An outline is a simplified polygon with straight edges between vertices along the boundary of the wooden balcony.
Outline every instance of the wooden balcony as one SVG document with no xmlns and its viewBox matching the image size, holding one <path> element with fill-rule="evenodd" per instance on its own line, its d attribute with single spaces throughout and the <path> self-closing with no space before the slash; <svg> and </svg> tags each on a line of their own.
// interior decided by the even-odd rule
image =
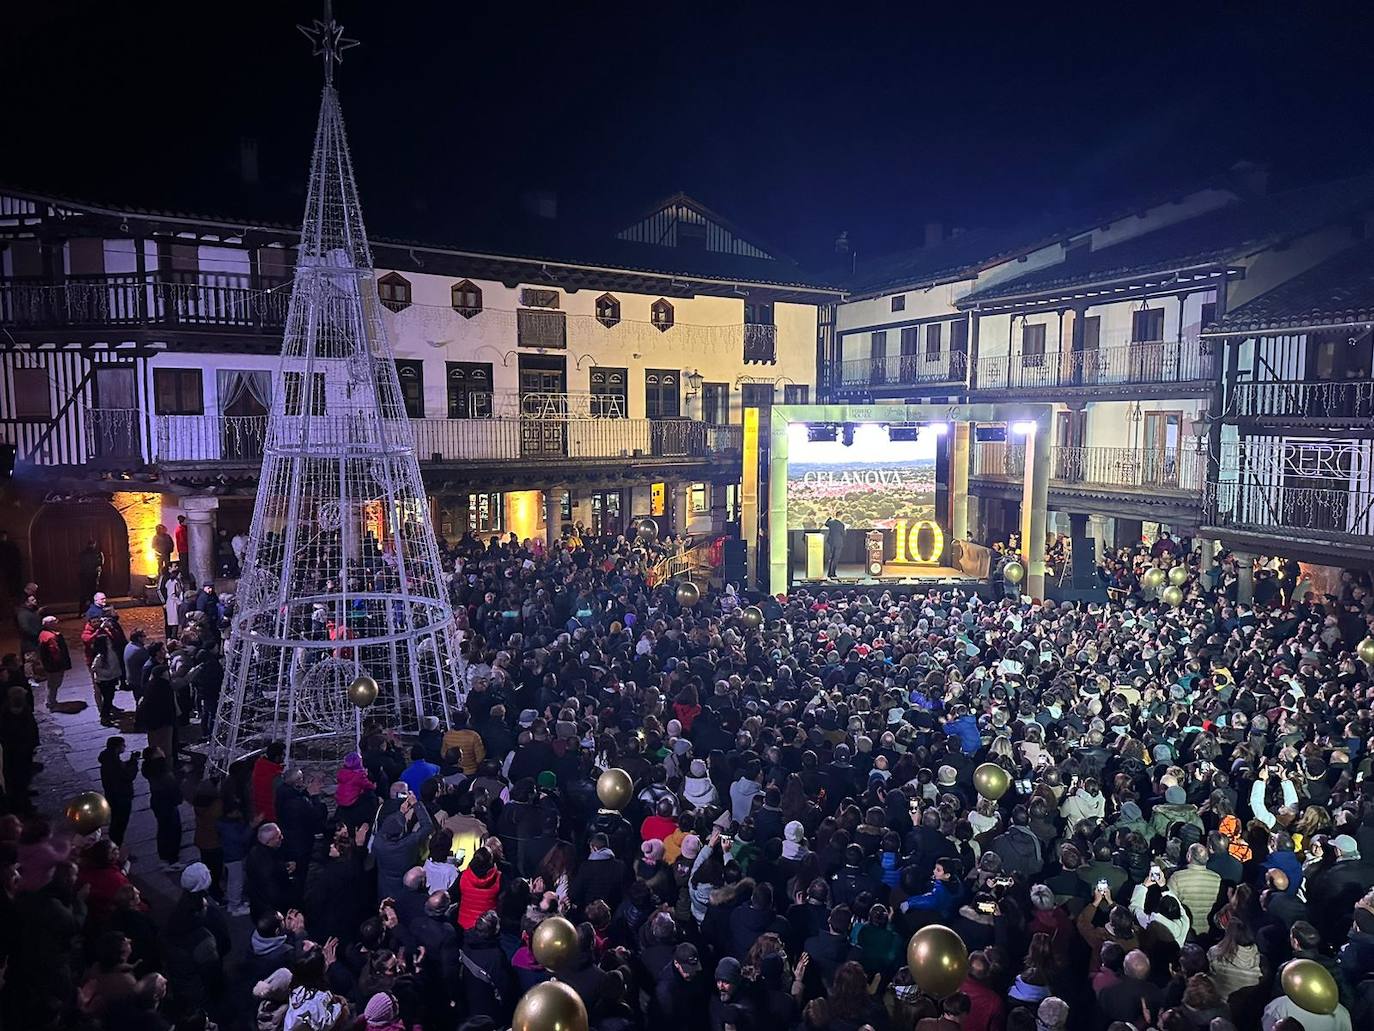
<svg viewBox="0 0 1374 1031">
<path fill-rule="evenodd" d="M 1056 446 L 1051 448 L 1051 487 L 1130 493 L 1168 492 L 1194 497 L 1200 501 L 1206 476 L 1206 454 L 1192 446 L 1152 450 L 1116 447 L 1078 447 Z M 973 446 L 970 476 L 979 479 L 1023 481 L 1025 473 L 1025 444 L 1015 442 L 980 442 Z"/>
<path fill-rule="evenodd" d="M 1217 365 L 1209 343 L 1195 340 L 1126 343 L 1080 351 L 1051 351 L 1041 354 L 985 355 L 975 362 L 972 391 L 984 394 L 1013 394 L 1024 399 L 1069 390 L 1085 395 L 1171 396 L 1204 393 L 1210 389 Z"/>
<path fill-rule="evenodd" d="M 836 389 L 839 393 L 848 395 L 878 392 L 896 388 L 943 385 L 964 387 L 967 370 L 967 353 L 963 351 L 943 351 L 928 353 L 923 352 L 890 356 L 847 359 L 840 363 Z"/>
<path fill-rule="evenodd" d="M 1328 425 L 1368 426 L 1374 419 L 1374 380 L 1363 379 L 1325 382 L 1300 380 L 1285 380 L 1234 383 L 1229 388 L 1230 399 L 1227 408 L 1235 419 L 1274 424 L 1283 423 L 1300 423 L 1313 421 Z"/>
<path fill-rule="evenodd" d="M 247 274 L 203 272 L 157 272 L 144 275 L 122 274 L 71 277 L 59 283 L 37 278 L 0 278 L 0 322 L 11 328 L 95 330 L 118 327 L 189 327 L 278 334 L 285 325 L 290 293 L 286 280 L 264 280 L 254 283 Z"/>
<path fill-rule="evenodd" d="M 1374 491 L 1344 486 L 1314 487 L 1255 482 L 1241 479 L 1230 479 L 1206 484 L 1205 509 L 1209 524 L 1221 529 L 1240 531 L 1262 537 L 1279 537 L 1321 541 L 1326 539 L 1339 546 L 1357 544 L 1367 549 L 1374 545 Z"/>
</svg>

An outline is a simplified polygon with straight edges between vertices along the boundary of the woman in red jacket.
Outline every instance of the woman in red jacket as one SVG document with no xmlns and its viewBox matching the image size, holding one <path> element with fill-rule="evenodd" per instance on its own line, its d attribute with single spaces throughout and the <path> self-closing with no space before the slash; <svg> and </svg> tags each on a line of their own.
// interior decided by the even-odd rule
<svg viewBox="0 0 1374 1031">
<path fill-rule="evenodd" d="M 695 686 L 688 684 L 678 695 L 673 704 L 674 717 L 680 722 L 684 736 L 690 733 L 694 721 L 701 711 Z"/>
<path fill-rule="evenodd" d="M 459 902 L 457 925 L 465 931 L 471 930 L 481 916 L 488 911 L 495 910 L 501 886 L 501 878 L 490 851 L 484 846 L 475 851 L 468 866 L 459 878 Z"/>
<path fill-rule="evenodd" d="M 78 885 L 90 886 L 87 901 L 87 921 L 90 928 L 102 928 L 106 926 L 115 908 L 115 900 L 121 888 L 130 884 L 123 870 L 123 858 L 117 845 L 109 839 L 100 839 L 85 851 L 82 857 L 78 877 Z"/>
</svg>

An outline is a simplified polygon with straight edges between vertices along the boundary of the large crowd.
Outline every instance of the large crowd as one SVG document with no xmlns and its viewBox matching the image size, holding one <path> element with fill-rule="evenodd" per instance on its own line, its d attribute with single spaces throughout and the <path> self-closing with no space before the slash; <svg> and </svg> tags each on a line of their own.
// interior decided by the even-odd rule
<svg viewBox="0 0 1374 1031">
<path fill-rule="evenodd" d="M 125 635 L 103 596 L 93 598 L 81 642 L 66 642 L 34 601 L 18 613 L 24 653 L 3 659 L 4 817 L 0 818 L 0 1018 L 6 1031 L 240 1028 L 261 1031 L 476 1031 L 508 1027 L 520 995 L 549 977 L 530 947 L 538 924 L 558 913 L 576 925 L 579 956 L 557 976 L 575 990 L 599 1031 L 911 1031 L 1343 1030 L 1374 1026 L 1374 730 L 1370 666 L 1355 655 L 1374 614 L 1367 577 L 1349 573 L 1336 594 L 1318 595 L 1294 573 L 1258 573 L 1253 603 L 1238 602 L 1235 558 L 1207 563 L 1174 540 L 1105 556 L 1108 603 L 1033 603 L 1002 582 L 989 598 L 950 588 L 909 594 L 863 586 L 748 599 L 729 587 L 684 608 L 672 582 L 646 586 L 646 550 L 632 539 L 580 535 L 552 547 L 468 537 L 444 554 L 453 605 L 464 630 L 466 707 L 407 739 L 379 726 L 328 778 L 285 766 L 279 744 L 237 764 L 221 782 L 200 778 L 184 753 L 184 728 L 211 721 L 222 678 L 223 599 L 195 587 L 169 606 L 169 640 Z M 72 662 L 86 662 L 105 722 L 116 724 L 121 691 L 131 691 L 148 746 L 135 755 L 114 735 L 101 755 L 101 782 L 114 814 L 106 831 L 82 837 L 29 804 L 41 707 L 60 710 L 59 689 Z M 151 914 L 120 850 L 140 776 L 158 823 L 157 852 L 180 890 L 170 913 Z M 904 952 L 912 933 L 931 922 L 955 929 L 969 950 L 968 976 L 957 991 L 935 999 L 913 983 Z M 1315 960 L 1334 977 L 1341 1003 L 1330 1015 L 1303 1011 L 1283 993 L 1280 971 L 1294 957 Z M 1171 608 L 1141 578 L 1151 563 L 1189 569 L 1185 601 Z M 621 811 L 600 806 L 596 779 L 612 767 L 633 778 L 632 800 Z M 973 771 L 987 761 L 1005 768 L 1011 788 L 996 801 L 978 795 Z M 181 851 L 183 802 L 194 812 L 194 862 Z M 750 599 L 763 611 L 757 628 L 740 617 Z"/>
</svg>

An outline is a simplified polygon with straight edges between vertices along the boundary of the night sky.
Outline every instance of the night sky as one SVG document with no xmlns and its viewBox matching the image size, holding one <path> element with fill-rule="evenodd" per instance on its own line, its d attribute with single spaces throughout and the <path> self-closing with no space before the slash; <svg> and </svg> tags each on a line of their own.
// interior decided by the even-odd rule
<svg viewBox="0 0 1374 1031">
<path fill-rule="evenodd" d="M 627 222 L 656 198 L 683 189 L 811 266 L 826 265 L 837 232 L 847 229 L 861 255 L 915 244 L 926 221 L 971 227 L 996 226 L 1032 213 L 1098 206 L 1189 186 L 1245 158 L 1271 165 L 1274 186 L 1296 185 L 1374 168 L 1374 97 L 1368 48 L 1374 16 L 1370 5 L 1019 5 L 1011 15 L 984 4 L 862 6 L 746 3 L 535 4 L 336 0 L 336 16 L 363 45 L 348 52 L 338 78 L 365 207 L 374 233 L 470 245 L 495 244 L 516 229 L 522 190 L 555 190 L 565 232 Z M 245 0 L 230 4 L 48 1 L 10 5 L 0 35 L 0 81 L 9 111 L 0 180 L 96 200 L 294 222 L 299 216 L 320 75 L 294 25 L 319 14 L 311 0 Z M 240 182 L 240 139 L 257 140 L 261 181 L 254 187 Z"/>
</svg>

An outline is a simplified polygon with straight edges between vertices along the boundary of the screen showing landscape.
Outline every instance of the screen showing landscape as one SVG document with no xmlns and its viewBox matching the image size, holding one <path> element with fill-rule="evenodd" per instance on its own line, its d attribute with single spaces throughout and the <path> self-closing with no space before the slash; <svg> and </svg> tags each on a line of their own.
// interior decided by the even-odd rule
<svg viewBox="0 0 1374 1031">
<path fill-rule="evenodd" d="M 937 434 L 933 428 L 923 427 L 915 441 L 889 441 L 887 427 L 866 424 L 856 428 L 852 445 L 846 446 L 840 441 L 809 441 L 805 425 L 795 424 L 789 429 L 788 453 L 787 516 L 788 529 L 819 529 L 834 511 L 849 529 L 890 529 L 897 520 L 917 521 L 934 519 Z"/>
</svg>

